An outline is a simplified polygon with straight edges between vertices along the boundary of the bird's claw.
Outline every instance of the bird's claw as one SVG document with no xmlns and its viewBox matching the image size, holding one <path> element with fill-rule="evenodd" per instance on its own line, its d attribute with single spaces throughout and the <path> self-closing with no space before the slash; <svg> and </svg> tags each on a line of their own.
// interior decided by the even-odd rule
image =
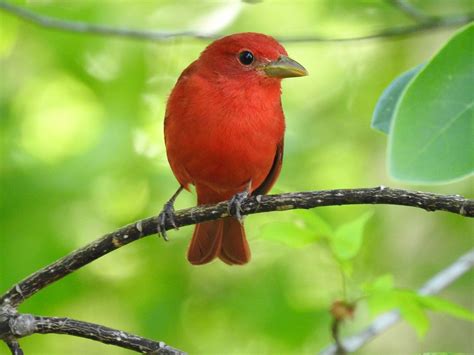
<svg viewBox="0 0 474 355">
<path fill-rule="evenodd" d="M 250 193 L 246 190 L 244 191 L 236 194 L 229 200 L 228 207 L 228 213 L 232 216 L 234 217 L 242 223 L 243 219 L 243 217 L 241 213 L 242 211 L 242 206 L 241 208 L 242 202 L 243 202 L 248 198 L 249 194 Z"/>
<path fill-rule="evenodd" d="M 176 225 L 173 201 L 168 201 L 164 206 L 162 211 L 160 213 L 157 218 L 157 229 L 158 235 L 161 235 L 165 241 L 168 241 L 166 229 L 166 220 L 168 219 L 170 222 L 171 226 L 172 226 L 176 229 L 178 229 L 177 225 Z"/>
</svg>

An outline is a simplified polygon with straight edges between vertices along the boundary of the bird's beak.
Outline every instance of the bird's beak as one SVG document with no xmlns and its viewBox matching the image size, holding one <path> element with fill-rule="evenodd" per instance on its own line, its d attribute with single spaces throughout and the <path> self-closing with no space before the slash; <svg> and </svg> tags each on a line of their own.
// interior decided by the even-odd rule
<svg viewBox="0 0 474 355">
<path fill-rule="evenodd" d="M 308 74 L 307 70 L 300 64 L 294 60 L 286 56 L 281 55 L 276 61 L 270 62 L 266 64 L 262 68 L 266 75 L 270 77 L 281 78 L 297 77 L 309 75 Z"/>
</svg>

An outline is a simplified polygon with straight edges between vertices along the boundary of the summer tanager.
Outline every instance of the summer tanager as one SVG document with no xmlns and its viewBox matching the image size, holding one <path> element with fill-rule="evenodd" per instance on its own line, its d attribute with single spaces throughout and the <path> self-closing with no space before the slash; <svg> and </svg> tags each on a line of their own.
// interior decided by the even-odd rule
<svg viewBox="0 0 474 355">
<path fill-rule="evenodd" d="M 281 78 L 307 76 L 305 68 L 287 56 L 286 50 L 272 37 L 256 33 L 239 33 L 213 41 L 202 53 L 199 58 L 187 67 L 180 76 L 168 100 L 164 128 L 167 156 L 173 172 L 180 184 L 180 188 L 167 204 L 160 216 L 162 225 L 168 216 L 173 222 L 173 204 L 176 197 L 183 188 L 188 189 L 190 184 L 196 187 L 198 204 L 212 204 L 230 199 L 235 208 L 234 216 L 198 224 L 195 228 L 188 252 L 188 260 L 193 264 L 205 264 L 217 257 L 228 264 L 246 264 L 251 257 L 239 211 L 241 200 L 250 194 L 257 195 L 267 193 L 275 182 L 281 170 L 285 124 L 281 101 Z"/>
</svg>

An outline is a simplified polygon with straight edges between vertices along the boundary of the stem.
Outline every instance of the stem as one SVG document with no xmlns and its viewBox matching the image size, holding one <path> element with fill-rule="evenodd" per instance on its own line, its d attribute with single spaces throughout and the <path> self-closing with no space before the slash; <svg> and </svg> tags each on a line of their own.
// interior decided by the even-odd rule
<svg viewBox="0 0 474 355">
<path fill-rule="evenodd" d="M 474 267 L 474 249 L 462 256 L 452 264 L 438 273 L 424 284 L 417 292 L 421 295 L 432 295 L 438 293 Z M 343 348 L 348 352 L 352 352 L 356 351 L 371 340 L 385 331 L 400 320 L 401 316 L 398 310 L 393 310 L 382 315 L 376 318 L 374 322 L 357 334 L 346 338 L 341 341 Z M 332 344 L 320 352 L 320 355 L 332 355 L 336 354 L 341 344 Z"/>
</svg>

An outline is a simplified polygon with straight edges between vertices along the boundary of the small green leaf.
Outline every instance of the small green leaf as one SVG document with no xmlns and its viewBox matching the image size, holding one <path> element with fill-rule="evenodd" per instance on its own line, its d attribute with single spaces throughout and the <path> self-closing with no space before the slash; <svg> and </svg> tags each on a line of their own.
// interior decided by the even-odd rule
<svg viewBox="0 0 474 355">
<path fill-rule="evenodd" d="M 303 226 L 297 223 L 289 221 L 278 221 L 267 224 L 263 227 L 260 236 L 264 239 L 276 241 L 283 243 L 291 247 L 301 247 L 319 240 L 318 233 L 310 231 Z"/>
<path fill-rule="evenodd" d="M 429 328 L 430 324 L 428 317 L 416 298 L 416 293 L 401 291 L 397 293 L 397 297 L 401 316 L 415 329 L 419 338 L 422 338 L 426 333 Z"/>
<path fill-rule="evenodd" d="M 440 312 L 445 313 L 454 317 L 470 321 L 474 321 L 474 313 L 467 309 L 463 307 L 438 297 L 432 296 L 418 296 L 418 300 L 420 304 L 426 308 L 431 310 Z"/>
<path fill-rule="evenodd" d="M 391 124 L 396 106 L 403 92 L 413 77 L 423 68 L 425 64 L 421 64 L 405 72 L 396 78 L 384 91 L 377 102 L 373 115 L 371 125 L 372 128 L 387 134 L 389 133 Z"/>
<path fill-rule="evenodd" d="M 349 279 L 352 277 L 354 270 L 354 266 L 352 261 L 350 260 L 339 260 L 339 265 L 342 273 Z"/>
<path fill-rule="evenodd" d="M 376 279 L 376 280 L 369 285 L 368 289 L 372 292 L 388 291 L 393 290 L 394 286 L 393 274 L 384 274 Z"/>
<path fill-rule="evenodd" d="M 293 212 L 296 214 L 297 218 L 301 219 L 307 228 L 311 230 L 320 236 L 330 236 L 333 232 L 333 230 L 329 224 L 323 219 L 313 210 L 297 210 Z"/>
<path fill-rule="evenodd" d="M 367 303 L 371 314 L 376 315 L 393 309 L 398 306 L 397 300 L 395 292 L 391 291 L 378 291 L 367 296 Z"/>
<path fill-rule="evenodd" d="M 474 24 L 470 24 L 451 38 L 446 44 L 408 85 L 396 107 L 389 137 L 389 170 L 392 177 L 402 181 L 414 183 L 444 183 L 467 176 L 474 171 L 474 91 L 472 87 L 474 80 L 474 53 L 471 49 L 474 42 Z"/>
<path fill-rule="evenodd" d="M 373 212 L 367 212 L 356 219 L 337 228 L 330 238 L 329 241 L 331 249 L 338 260 L 348 260 L 356 256 L 359 251 L 362 244 L 364 227 L 371 216 L 372 216 Z"/>
<path fill-rule="evenodd" d="M 393 275 L 389 274 L 386 274 L 379 277 L 372 282 L 367 284 L 363 287 L 367 295 L 367 301 L 371 314 L 375 315 L 389 310 L 397 307 L 397 301 L 394 288 L 394 284 Z"/>
<path fill-rule="evenodd" d="M 301 247 L 318 241 L 321 237 L 330 235 L 332 232 L 331 228 L 323 219 L 313 212 L 304 210 L 298 210 L 291 213 L 293 219 L 290 221 L 281 221 L 273 222 L 263 226 L 261 233 L 261 238 L 269 240 L 279 241 L 291 247 Z"/>
</svg>

